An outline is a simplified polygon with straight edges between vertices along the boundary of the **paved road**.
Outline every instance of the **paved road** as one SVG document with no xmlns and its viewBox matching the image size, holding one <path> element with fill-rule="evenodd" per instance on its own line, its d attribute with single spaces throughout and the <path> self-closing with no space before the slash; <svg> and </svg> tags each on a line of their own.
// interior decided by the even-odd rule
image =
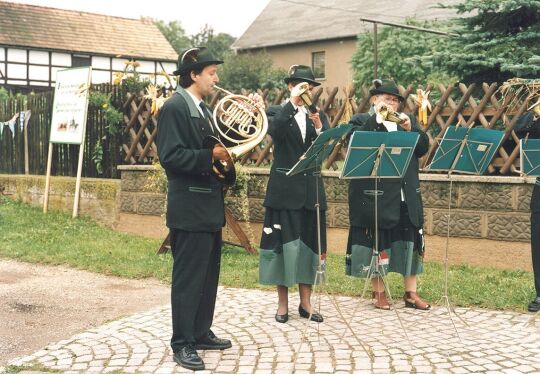
<svg viewBox="0 0 540 374">
<path fill-rule="evenodd" d="M 276 294 L 262 291 L 226 288 L 220 288 L 214 324 L 217 336 L 229 338 L 233 341 L 233 348 L 223 351 L 207 351 L 202 353 L 208 372 L 223 373 L 384 373 L 540 373 L 540 315 L 473 309 L 457 309 L 451 320 L 447 307 L 438 307 L 428 312 L 405 309 L 399 300 L 395 311 L 375 310 L 368 302 L 360 303 L 358 298 L 343 297 L 333 298 L 323 295 L 316 300 L 326 320 L 323 324 L 307 323 L 292 311 L 299 301 L 296 296 L 290 300 L 290 321 L 286 324 L 278 324 L 273 317 L 276 307 Z M 9 363 L 16 366 L 36 361 L 45 367 L 70 373 L 83 372 L 168 373 L 189 372 L 173 363 L 168 343 L 170 336 L 170 307 L 166 305 L 112 322 L 76 335 L 69 339 L 51 344 L 31 355 L 13 360 Z M 407 337 L 401 327 L 400 319 L 407 332 Z"/>
</svg>

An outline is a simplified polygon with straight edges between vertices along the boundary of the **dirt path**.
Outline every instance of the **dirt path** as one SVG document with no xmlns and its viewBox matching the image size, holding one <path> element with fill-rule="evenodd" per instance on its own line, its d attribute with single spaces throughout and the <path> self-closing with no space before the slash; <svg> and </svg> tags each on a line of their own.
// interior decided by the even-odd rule
<svg viewBox="0 0 540 374">
<path fill-rule="evenodd" d="M 505 269 L 520 269 L 532 272 L 530 247 L 530 243 L 523 242 L 465 238 L 450 238 L 448 246 L 448 256 L 450 264 L 466 264 L 475 266 L 490 267 Z M 167 231 L 162 217 L 125 214 L 121 214 L 116 227 L 117 230 L 159 239 L 163 239 L 166 235 Z M 426 236 L 426 261 L 443 262 L 446 248 L 446 237 L 434 236 Z M 336 253 L 344 253 L 346 249 L 348 229 L 328 229 L 327 235 L 329 251 Z M 259 243 L 263 225 L 259 223 L 251 223 L 255 243 Z M 238 240 L 225 230 L 224 238 L 237 243 Z"/>
<path fill-rule="evenodd" d="M 13 358 L 32 353 L 51 342 L 68 338 L 74 334 L 133 313 L 146 310 L 169 302 L 169 287 L 155 280 L 129 280 L 106 276 L 59 266 L 36 265 L 0 259 L 0 367 Z"/>
</svg>

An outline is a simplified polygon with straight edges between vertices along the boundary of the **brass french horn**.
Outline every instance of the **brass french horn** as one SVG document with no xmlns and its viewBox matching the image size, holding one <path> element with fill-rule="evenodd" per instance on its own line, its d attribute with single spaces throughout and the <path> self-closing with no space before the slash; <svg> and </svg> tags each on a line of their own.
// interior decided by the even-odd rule
<svg viewBox="0 0 540 374">
<path fill-rule="evenodd" d="M 238 158 L 255 148 L 264 138 L 268 129 L 268 122 L 264 106 L 245 96 L 236 94 L 215 85 L 213 87 L 227 94 L 223 98 L 219 100 L 215 106 L 213 113 L 213 118 L 216 131 L 219 133 L 219 137 L 211 136 L 206 137 L 202 145 L 207 148 L 212 148 L 216 146 L 222 146 L 228 151 L 229 157 L 225 160 L 215 160 L 213 166 L 213 173 L 224 185 L 234 185 L 236 178 L 236 173 L 234 163 Z"/>
</svg>

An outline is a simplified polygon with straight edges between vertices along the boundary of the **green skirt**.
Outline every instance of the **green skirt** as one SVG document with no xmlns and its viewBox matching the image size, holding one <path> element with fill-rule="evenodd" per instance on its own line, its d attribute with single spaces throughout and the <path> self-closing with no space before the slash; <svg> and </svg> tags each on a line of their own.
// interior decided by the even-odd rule
<svg viewBox="0 0 540 374">
<path fill-rule="evenodd" d="M 423 272 L 424 238 L 422 228 L 418 228 L 413 225 L 408 218 L 406 205 L 402 205 L 400 221 L 396 227 L 390 229 L 378 230 L 379 256 L 379 261 L 382 266 L 379 270 L 385 274 L 389 272 L 395 272 L 407 276 L 419 274 Z M 374 230 L 367 228 L 352 226 L 349 231 L 346 260 L 346 274 L 357 277 L 366 277 L 374 263 L 373 251 L 375 239 L 374 236 Z"/>
<path fill-rule="evenodd" d="M 259 263 L 259 282 L 264 285 L 279 285 L 290 287 L 296 284 L 315 284 L 316 276 L 319 265 L 317 225 L 317 215 L 315 211 L 305 209 L 295 210 L 275 210 L 267 207 L 261 239 Z M 321 262 L 326 258 L 326 227 L 325 212 L 321 211 Z M 317 283 L 323 280 L 319 276 Z M 324 269 L 324 263 L 321 264 Z"/>
</svg>

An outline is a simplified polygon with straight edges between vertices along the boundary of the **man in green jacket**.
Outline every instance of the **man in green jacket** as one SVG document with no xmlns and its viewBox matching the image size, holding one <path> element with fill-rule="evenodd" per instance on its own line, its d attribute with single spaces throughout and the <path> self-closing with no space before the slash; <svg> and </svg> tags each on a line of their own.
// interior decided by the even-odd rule
<svg viewBox="0 0 540 374">
<path fill-rule="evenodd" d="M 215 305 L 220 266 L 222 240 L 221 231 L 225 223 L 223 187 L 212 173 L 212 165 L 215 160 L 225 160 L 229 156 L 223 147 L 203 148 L 203 139 L 209 135 L 217 135 L 208 109 L 202 100 L 213 92 L 213 86 L 218 83 L 217 65 L 223 63 L 204 48 L 191 48 L 179 56 L 178 69 L 174 74 L 179 76 L 179 85 L 175 93 L 165 103 L 159 113 L 156 143 L 160 162 L 167 174 L 168 185 L 166 221 L 170 231 L 171 250 L 174 260 L 172 274 L 171 304 L 173 333 L 171 343 L 175 362 L 188 369 L 195 370 L 204 370 L 204 362 L 198 355 L 196 349 L 224 349 L 232 347 L 230 340 L 217 338 L 211 330 Z"/>
</svg>

